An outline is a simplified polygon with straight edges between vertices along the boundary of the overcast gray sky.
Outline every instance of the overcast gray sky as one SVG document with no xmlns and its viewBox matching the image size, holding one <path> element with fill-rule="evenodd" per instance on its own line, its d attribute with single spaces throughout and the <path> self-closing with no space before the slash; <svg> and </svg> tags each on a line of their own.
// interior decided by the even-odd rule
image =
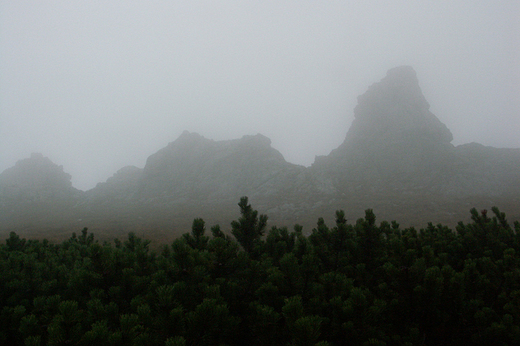
<svg viewBox="0 0 520 346">
<path fill-rule="evenodd" d="M 0 1 L 0 172 L 34 152 L 41 152 L 70 173 L 74 187 L 86 190 L 105 180 L 125 165 L 144 166 L 147 157 L 176 139 L 185 129 L 215 140 L 239 138 L 247 134 L 264 133 L 289 162 L 310 166 L 316 155 L 325 155 L 341 144 L 352 121 L 357 96 L 383 77 L 389 68 L 405 64 L 413 66 L 432 112 L 454 133 L 454 144 L 474 142 L 500 147 L 520 147 L 520 1 L 305 1 L 172 1 L 87 0 L 31 1 Z"/>
</svg>

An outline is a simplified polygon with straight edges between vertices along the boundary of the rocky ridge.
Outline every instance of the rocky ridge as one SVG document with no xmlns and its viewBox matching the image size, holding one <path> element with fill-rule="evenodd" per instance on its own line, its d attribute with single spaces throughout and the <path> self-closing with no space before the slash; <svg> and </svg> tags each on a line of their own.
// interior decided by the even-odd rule
<svg viewBox="0 0 520 346">
<path fill-rule="evenodd" d="M 194 217 L 202 217 L 209 223 L 228 224 L 237 214 L 236 204 L 241 196 L 248 195 L 254 207 L 269 215 L 274 225 L 301 223 L 309 230 L 319 217 L 330 215 L 337 209 L 345 209 L 349 218 L 360 217 L 366 208 L 372 208 L 381 219 L 390 218 L 415 225 L 429 221 L 449 223 L 465 219 L 471 207 L 483 205 L 488 208 L 496 204 L 513 217 L 519 219 L 520 173 L 520 149 L 497 149 L 473 143 L 455 147 L 451 143 L 453 136 L 447 127 L 432 113 L 419 85 L 415 71 L 409 65 L 390 69 L 380 82 L 374 84 L 360 97 L 354 112 L 355 118 L 342 144 L 326 156 L 317 157 L 315 163 L 309 168 L 288 163 L 265 136 L 259 134 L 226 141 L 214 141 L 186 131 L 176 140 L 149 157 L 144 168 L 125 167 L 87 193 L 72 188 L 69 176 L 62 169 L 40 154 L 35 154 L 0 174 L 1 231 L 36 231 L 42 227 L 67 229 L 85 226 L 111 234 L 132 231 L 155 232 L 167 238 L 186 231 Z M 50 208 L 58 205 L 62 213 Z"/>
</svg>

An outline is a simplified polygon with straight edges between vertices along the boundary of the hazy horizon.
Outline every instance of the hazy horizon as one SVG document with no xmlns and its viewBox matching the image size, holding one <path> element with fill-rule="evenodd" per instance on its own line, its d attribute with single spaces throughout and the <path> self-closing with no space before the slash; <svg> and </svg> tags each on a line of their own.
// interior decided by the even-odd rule
<svg viewBox="0 0 520 346">
<path fill-rule="evenodd" d="M 402 65 L 413 66 L 431 111 L 453 132 L 454 145 L 472 142 L 498 147 L 520 148 L 520 4 L 516 1 L 460 1 L 456 2 L 360 1 L 318 3 L 310 1 L 253 2 L 159 1 L 152 2 L 116 1 L 3 2 L 0 9 L 0 173 L 34 152 L 40 152 L 69 173 L 76 188 L 87 190 L 102 182 L 126 165 L 144 166 L 147 157 L 176 139 L 186 130 L 214 140 L 235 139 L 260 133 L 270 138 L 274 148 L 280 151 L 288 162 L 309 166 L 317 155 L 326 155 L 341 144 L 352 122 L 356 98 L 385 76 L 388 69 Z"/>
</svg>

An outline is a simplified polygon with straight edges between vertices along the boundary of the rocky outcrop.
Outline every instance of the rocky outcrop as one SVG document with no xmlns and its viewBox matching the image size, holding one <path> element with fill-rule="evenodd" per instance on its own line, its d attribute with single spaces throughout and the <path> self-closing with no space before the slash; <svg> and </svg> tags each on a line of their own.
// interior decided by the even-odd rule
<svg viewBox="0 0 520 346">
<path fill-rule="evenodd" d="M 442 165 L 453 147 L 450 143 L 453 138 L 448 128 L 433 114 L 429 110 L 429 105 L 422 93 L 414 70 L 408 66 L 402 66 L 390 70 L 381 81 L 370 86 L 364 94 L 358 97 L 358 104 L 354 110 L 355 118 L 342 144 L 327 157 L 318 159 L 315 166 L 327 171 L 336 176 L 344 176 L 343 183 L 359 180 L 387 181 L 393 176 L 398 179 L 428 171 L 432 167 Z"/>
<path fill-rule="evenodd" d="M 110 232 L 147 231 L 159 232 L 161 238 L 185 232 L 195 217 L 202 217 L 210 224 L 228 224 L 237 214 L 236 204 L 241 196 L 248 196 L 258 211 L 267 213 L 275 225 L 300 223 L 311 230 L 318 217 L 330 215 L 337 209 L 344 209 L 348 218 L 358 218 L 365 208 L 372 208 L 381 219 L 393 218 L 410 225 L 432 221 L 452 223 L 464 219 L 472 206 L 488 208 L 496 204 L 515 220 L 520 218 L 520 149 L 497 149 L 473 143 L 454 147 L 451 132 L 429 109 L 429 105 L 421 91 L 415 71 L 410 66 L 401 66 L 390 70 L 380 82 L 374 84 L 360 97 L 354 112 L 355 118 L 342 144 L 326 156 L 317 157 L 315 163 L 309 168 L 288 163 L 264 135 L 245 136 L 236 140 L 214 141 L 186 131 L 180 137 L 149 157 L 143 169 L 131 166 L 123 168 L 105 182 L 84 193 L 72 188 L 69 174 L 40 154 L 35 154 L 0 174 L 0 231 L 48 227 L 83 227 Z"/>
<path fill-rule="evenodd" d="M 450 143 L 453 137 L 449 129 L 429 110 L 430 106 L 422 93 L 414 70 L 408 66 L 402 66 L 390 70 L 381 81 L 370 86 L 364 94 L 358 97 L 358 104 L 354 110 L 355 119 L 347 133 L 344 142 L 327 156 L 318 158 L 312 168 L 314 171 L 331 176 L 338 191 L 351 194 L 362 191 L 393 192 L 400 194 L 437 194 L 455 196 L 465 196 L 509 193 L 511 187 L 518 186 L 519 175 L 517 170 L 520 157 L 517 150 L 487 148 L 483 146 L 467 145 L 455 147 Z"/>
<path fill-rule="evenodd" d="M 3 229 L 32 229 L 37 228 L 42 229 L 60 227 L 64 219 L 70 218 L 72 208 L 82 196 L 82 192 L 72 187 L 71 176 L 63 171 L 63 167 L 55 164 L 48 158 L 38 153 L 33 153 L 29 158 L 18 161 L 15 165 L 0 174 L 0 224 Z"/>
<path fill-rule="evenodd" d="M 296 176 L 303 173 L 304 167 L 288 163 L 279 152 L 271 147 L 271 141 L 263 135 L 245 136 L 237 140 L 218 141 L 209 140 L 195 133 L 184 132 L 178 139 L 149 157 L 143 171 L 142 179 L 139 183 L 139 198 L 164 197 L 172 199 L 193 200 L 221 200 L 243 195 L 254 196 L 273 196 L 279 194 L 291 185 Z"/>
<path fill-rule="evenodd" d="M 354 110 L 355 118 L 346 136 L 344 143 L 337 150 L 366 150 L 370 149 L 383 150 L 395 144 L 411 142 L 415 144 L 419 142 L 435 146 L 448 145 L 453 139 L 451 132 L 436 116 L 429 111 L 430 106 L 421 91 L 415 71 L 409 66 L 401 66 L 389 70 L 385 78 L 369 87 L 365 93 L 358 97 L 358 104 Z"/>
<path fill-rule="evenodd" d="M 71 176 L 63 171 L 63 167 L 55 164 L 48 158 L 39 153 L 33 153 L 29 158 L 18 161 L 16 165 L 6 170 L 0 174 L 0 196 L 4 202 L 13 201 L 20 199 L 26 202 L 46 202 L 50 200 L 61 199 L 70 199 L 79 192 L 71 185 Z"/>
</svg>

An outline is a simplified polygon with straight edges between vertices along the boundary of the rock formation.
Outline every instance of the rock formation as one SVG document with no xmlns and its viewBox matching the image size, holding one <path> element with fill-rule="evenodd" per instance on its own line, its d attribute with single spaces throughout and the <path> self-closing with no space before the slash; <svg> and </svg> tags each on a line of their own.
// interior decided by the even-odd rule
<svg viewBox="0 0 520 346">
<path fill-rule="evenodd" d="M 47 202 L 48 200 L 72 198 L 78 191 L 72 187 L 71 180 L 71 176 L 63 171 L 63 167 L 55 164 L 48 158 L 39 153 L 34 153 L 28 158 L 17 162 L 15 166 L 8 169 L 0 174 L 0 195 L 5 204 L 8 200 L 23 199 L 24 202 Z"/>
<path fill-rule="evenodd" d="M 380 82 L 374 84 L 360 97 L 354 112 L 355 118 L 342 144 L 329 155 L 318 157 L 310 168 L 288 163 L 264 135 L 245 136 L 240 139 L 221 141 L 207 139 L 195 133 L 184 132 L 178 139 L 149 157 L 144 168 L 124 167 L 105 182 L 86 192 L 77 191 L 70 185 L 70 176 L 61 168 L 39 154 L 35 154 L 0 174 L 0 232 L 42 229 L 42 224 L 49 229 L 76 230 L 86 226 L 109 237 L 130 231 L 153 232 L 149 235 L 165 241 L 188 230 L 194 217 L 202 217 L 210 224 L 219 223 L 224 226 L 237 216 L 237 201 L 245 194 L 260 212 L 267 213 L 274 225 L 301 223 L 309 232 L 319 217 L 333 216 L 335 210 L 344 209 L 349 219 L 361 217 L 365 208 L 373 208 L 380 219 L 394 219 L 407 224 L 423 225 L 429 221 L 452 223 L 466 218 L 471 207 L 489 208 L 496 204 L 514 219 L 520 219 L 520 149 L 497 149 L 473 143 L 454 147 L 451 132 L 429 109 L 429 105 L 422 93 L 414 70 L 407 65 L 390 70 Z"/>
<path fill-rule="evenodd" d="M 338 150 L 347 149 L 354 150 L 381 149 L 405 142 L 423 143 L 433 146 L 448 145 L 454 139 L 449 129 L 433 114 L 429 110 L 430 106 L 421 91 L 415 71 L 409 66 L 401 66 L 389 70 L 385 78 L 369 87 L 364 94 L 358 97 L 358 104 L 354 110 L 355 119 L 347 133 L 345 141 Z"/>
<path fill-rule="evenodd" d="M 52 227 L 55 221 L 61 222 L 67 215 L 80 196 L 81 192 L 71 186 L 71 176 L 63 171 L 63 167 L 55 164 L 48 158 L 39 153 L 33 153 L 29 158 L 18 161 L 15 165 L 0 174 L 0 227 L 9 229 L 40 228 Z"/>
<path fill-rule="evenodd" d="M 190 133 L 186 131 L 178 139 L 149 157 L 144 168 L 142 178 L 139 184 L 139 198 L 164 197 L 172 199 L 214 201 L 232 198 L 236 196 L 246 195 L 250 196 L 261 195 L 265 196 L 276 195 L 289 186 L 294 177 L 303 171 L 304 167 L 288 163 L 279 152 L 271 147 L 271 141 L 263 135 L 247 136 L 237 140 L 215 141 L 207 139 L 195 133 Z"/>
<path fill-rule="evenodd" d="M 433 114 L 429 110 L 429 105 L 422 93 L 414 70 L 408 66 L 401 66 L 388 71 L 385 78 L 369 87 L 366 93 L 358 97 L 358 104 L 354 110 L 354 120 L 343 143 L 328 156 L 319 158 L 314 165 L 316 170 L 324 170 L 333 176 L 340 189 L 349 188 L 345 186 L 368 180 L 374 183 L 378 182 L 385 186 L 394 183 L 425 178 L 431 180 L 430 174 L 433 167 L 440 167 L 451 160 L 453 146 L 449 143 L 454 139 L 448 128 Z"/>
<path fill-rule="evenodd" d="M 328 156 L 318 158 L 313 166 L 314 171 L 323 171 L 332 178 L 337 189 L 344 192 L 353 193 L 353 187 L 369 184 L 372 189 L 391 191 L 395 191 L 401 194 L 416 193 L 438 194 L 455 196 L 494 195 L 508 193 L 513 186 L 520 186 L 518 170 L 520 161 L 520 150 L 488 148 L 472 144 L 455 147 L 450 143 L 453 137 L 449 129 L 433 114 L 429 111 L 429 105 L 421 91 L 415 72 L 410 66 L 401 66 L 389 70 L 385 78 L 369 87 L 365 93 L 358 97 L 358 104 L 354 110 L 355 118 L 343 143 Z"/>
</svg>

